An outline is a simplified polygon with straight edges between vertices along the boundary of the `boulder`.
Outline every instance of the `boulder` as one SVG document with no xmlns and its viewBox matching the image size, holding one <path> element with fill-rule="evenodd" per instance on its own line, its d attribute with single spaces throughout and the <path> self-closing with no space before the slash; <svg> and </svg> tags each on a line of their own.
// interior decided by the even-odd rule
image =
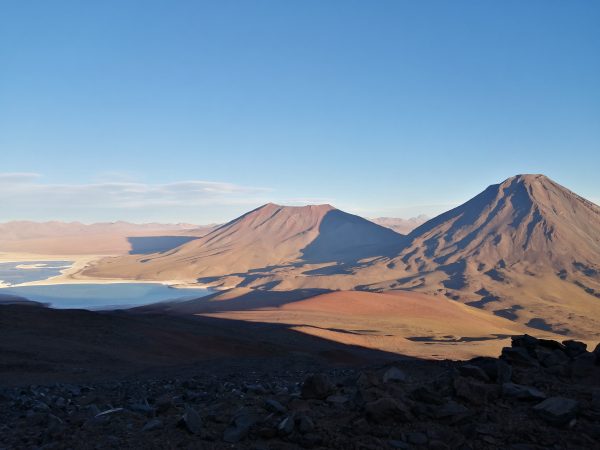
<svg viewBox="0 0 600 450">
<path fill-rule="evenodd" d="M 375 401 L 367 403 L 365 406 L 365 411 L 367 418 L 376 423 L 380 423 L 393 420 L 406 422 L 412 418 L 409 408 L 403 403 L 397 400 L 388 397 L 384 397 Z"/>
<path fill-rule="evenodd" d="M 522 347 L 504 347 L 502 351 L 501 357 L 507 362 L 511 364 L 523 366 L 528 367 L 534 367 L 538 365 L 537 360 L 533 358 L 526 348 Z"/>
<path fill-rule="evenodd" d="M 586 352 L 587 348 L 587 344 L 579 341 L 571 340 L 564 340 L 563 344 L 565 348 L 565 352 L 569 357 L 574 358 Z"/>
<path fill-rule="evenodd" d="M 496 358 L 488 357 L 477 357 L 468 361 L 467 364 L 476 366 L 482 369 L 486 374 L 490 380 L 496 380 L 498 375 L 498 369 L 497 364 L 498 360 Z"/>
<path fill-rule="evenodd" d="M 477 381 L 471 378 L 460 377 L 456 377 L 453 384 L 457 396 L 462 399 L 467 401 L 472 404 L 477 405 L 485 405 L 498 397 L 499 391 L 498 385 L 494 384 L 489 384 Z"/>
<path fill-rule="evenodd" d="M 534 350 L 539 344 L 539 340 L 536 338 L 526 334 L 521 336 L 513 336 L 511 339 L 512 342 L 511 345 L 514 348 L 518 347 L 519 348 L 524 348 L 528 350 Z"/>
<path fill-rule="evenodd" d="M 286 417 L 279 423 L 278 428 L 279 433 L 283 435 L 287 435 L 291 434 L 294 430 L 295 424 L 295 420 L 293 416 L 294 415 L 290 415 Z"/>
<path fill-rule="evenodd" d="M 326 375 L 322 374 L 315 374 L 306 378 L 302 386 L 301 393 L 302 397 L 306 399 L 324 399 L 330 395 L 334 391 L 335 387 Z"/>
<path fill-rule="evenodd" d="M 143 426 L 142 431 L 148 432 L 151 431 L 157 430 L 163 428 L 163 422 L 160 420 L 155 418 L 150 420 Z"/>
<path fill-rule="evenodd" d="M 429 408 L 429 415 L 433 418 L 455 424 L 472 415 L 472 412 L 465 406 L 452 400 L 450 400 L 439 406 L 433 406 Z"/>
<path fill-rule="evenodd" d="M 301 434 L 311 433 L 315 428 L 314 422 L 312 420 L 309 416 L 305 414 L 302 414 L 298 416 L 297 415 L 296 420 L 297 427 Z"/>
<path fill-rule="evenodd" d="M 561 350 L 554 350 L 545 354 L 544 354 L 542 358 L 539 358 L 541 362 L 544 367 L 552 367 L 559 366 L 565 364 L 569 361 L 569 357 Z"/>
<path fill-rule="evenodd" d="M 236 414 L 228 427 L 224 430 L 223 441 L 230 443 L 236 443 L 242 440 L 246 437 L 250 430 L 259 420 L 258 415 L 245 409 L 243 409 Z"/>
<path fill-rule="evenodd" d="M 278 401 L 274 399 L 268 399 L 266 400 L 265 401 L 265 408 L 270 411 L 278 413 L 283 414 L 287 412 L 287 408 L 284 406 Z"/>
<path fill-rule="evenodd" d="M 191 433 L 195 435 L 200 435 L 202 432 L 202 420 L 200 416 L 197 411 L 190 406 L 186 405 L 184 413 L 182 419 L 185 426 L 187 430 Z"/>
<path fill-rule="evenodd" d="M 567 424 L 576 416 L 578 409 L 578 402 L 572 399 L 561 397 L 551 397 L 534 406 L 533 409 L 542 419 L 553 425 L 560 426 Z"/>
<path fill-rule="evenodd" d="M 502 396 L 510 398 L 515 398 L 521 400 L 541 400 L 546 399 L 546 395 L 538 389 L 528 386 L 521 385 L 513 383 L 504 383 L 502 386 Z"/>
<path fill-rule="evenodd" d="M 155 408 L 157 412 L 162 414 L 165 413 L 174 406 L 173 398 L 172 395 L 168 394 L 163 394 L 156 399 L 154 403 Z"/>
<path fill-rule="evenodd" d="M 512 367 L 506 362 L 502 360 L 497 360 L 497 382 L 500 384 L 506 383 L 511 381 L 512 377 Z"/>
<path fill-rule="evenodd" d="M 538 345 L 541 347 L 551 350 L 564 350 L 564 345 L 559 342 L 553 340 L 545 339 L 538 339 Z"/>
<path fill-rule="evenodd" d="M 459 366 L 458 371 L 462 376 L 474 378 L 481 381 L 488 382 L 490 381 L 490 377 L 486 373 L 484 370 L 476 365 L 466 364 Z"/>
<path fill-rule="evenodd" d="M 571 376 L 574 378 L 584 378 L 589 376 L 593 373 L 596 368 L 596 356 L 592 353 L 585 352 L 578 355 L 572 362 L 570 369 Z"/>
<path fill-rule="evenodd" d="M 396 367 L 391 367 L 387 369 L 383 375 L 383 383 L 394 382 L 403 382 L 407 380 L 407 376 L 403 371 Z"/>
<path fill-rule="evenodd" d="M 406 440 L 410 443 L 414 445 L 422 446 L 427 444 L 428 442 L 428 438 L 426 434 L 419 432 L 410 432 L 406 434 Z"/>
</svg>

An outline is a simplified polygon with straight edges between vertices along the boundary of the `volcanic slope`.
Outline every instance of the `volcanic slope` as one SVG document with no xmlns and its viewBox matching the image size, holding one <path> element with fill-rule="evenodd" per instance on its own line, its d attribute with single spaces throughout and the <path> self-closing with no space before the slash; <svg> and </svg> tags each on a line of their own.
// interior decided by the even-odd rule
<svg viewBox="0 0 600 450">
<path fill-rule="evenodd" d="M 405 289 L 444 295 L 472 306 L 485 309 L 497 315 L 521 322 L 531 327 L 575 336 L 600 337 L 600 207 L 574 193 L 543 175 L 518 175 L 490 187 L 466 203 L 423 224 L 408 235 L 409 243 L 396 257 L 383 259 L 358 269 L 355 275 L 361 279 L 379 280 L 358 287 L 369 290 L 384 290 Z"/>
<path fill-rule="evenodd" d="M 390 256 L 398 252 L 405 243 L 405 237 L 360 217 L 343 212 L 329 205 L 315 205 L 300 207 L 282 206 L 270 203 L 252 211 L 216 229 L 207 235 L 167 252 L 141 256 L 130 255 L 104 259 L 84 270 L 82 275 L 96 277 L 160 280 L 179 280 L 191 282 L 216 283 L 225 278 L 230 285 L 240 284 L 249 285 L 264 273 L 271 274 L 293 271 L 300 267 L 310 269 L 333 265 L 351 264 L 366 258 Z"/>
</svg>

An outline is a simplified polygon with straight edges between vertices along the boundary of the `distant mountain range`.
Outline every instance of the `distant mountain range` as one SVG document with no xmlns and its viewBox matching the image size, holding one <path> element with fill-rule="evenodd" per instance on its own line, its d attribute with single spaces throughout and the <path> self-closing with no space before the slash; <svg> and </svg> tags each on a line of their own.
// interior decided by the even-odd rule
<svg viewBox="0 0 600 450">
<path fill-rule="evenodd" d="M 425 215 L 421 215 L 407 219 L 387 217 L 381 217 L 369 219 L 373 222 L 377 224 L 391 229 L 401 234 L 409 234 L 413 230 L 422 224 L 428 221 L 429 217 Z"/>
<path fill-rule="evenodd" d="M 42 222 L 22 221 L 0 222 L 0 252 L 14 252 L 40 254 L 124 254 L 136 249 L 137 242 L 135 238 L 163 236 L 182 236 L 199 237 L 210 231 L 215 225 L 200 226 L 189 224 L 163 224 L 157 223 L 135 224 L 123 221 L 91 224 L 85 224 L 78 222 L 64 222 L 56 221 Z"/>
<path fill-rule="evenodd" d="M 290 290 L 303 288 L 336 289 L 355 289 L 373 291 L 409 290 L 443 296 L 535 328 L 564 334 L 600 336 L 600 208 L 542 175 L 519 175 L 491 186 L 469 201 L 418 226 L 405 236 L 366 220 L 326 205 L 295 207 L 267 204 L 170 251 L 149 255 L 131 255 L 105 259 L 82 272 L 88 276 L 146 279 L 180 279 L 223 287 L 246 287 L 267 290 Z"/>
</svg>

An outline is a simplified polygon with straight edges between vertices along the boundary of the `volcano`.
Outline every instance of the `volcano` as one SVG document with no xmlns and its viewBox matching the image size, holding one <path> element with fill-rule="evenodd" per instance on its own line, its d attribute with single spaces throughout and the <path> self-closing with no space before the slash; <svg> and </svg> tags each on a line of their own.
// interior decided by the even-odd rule
<svg viewBox="0 0 600 450">
<path fill-rule="evenodd" d="M 367 289 L 409 289 L 444 295 L 472 306 L 490 310 L 497 315 L 526 322 L 529 326 L 566 334 L 577 330 L 600 329 L 600 213 L 599 207 L 543 175 L 517 175 L 486 189 L 474 198 L 418 227 L 408 235 L 408 243 L 399 254 L 362 269 L 370 273 L 370 278 L 384 279 L 360 288 Z"/>
<path fill-rule="evenodd" d="M 245 214 L 217 228 L 205 236 L 187 243 L 167 252 L 141 256 L 125 256 L 104 259 L 84 272 L 85 275 L 120 278 L 138 278 L 158 280 L 181 279 L 209 281 L 224 276 L 243 276 L 259 271 L 275 271 L 279 269 L 308 265 L 337 264 L 351 264 L 363 259 L 394 254 L 405 244 L 405 237 L 389 229 L 382 227 L 362 218 L 339 210 L 330 205 L 314 205 L 299 207 L 284 206 L 269 203 Z"/>
</svg>

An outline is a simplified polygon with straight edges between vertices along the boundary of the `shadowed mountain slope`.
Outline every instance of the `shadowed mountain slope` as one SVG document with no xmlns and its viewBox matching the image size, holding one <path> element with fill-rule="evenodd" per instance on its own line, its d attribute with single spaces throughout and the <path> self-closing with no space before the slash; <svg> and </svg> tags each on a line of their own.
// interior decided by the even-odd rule
<svg viewBox="0 0 600 450">
<path fill-rule="evenodd" d="M 202 238 L 184 244 L 169 252 L 141 257 L 130 256 L 104 259 L 83 273 L 90 276 L 129 277 L 153 279 L 187 279 L 193 281 L 199 278 L 221 277 L 227 275 L 245 274 L 256 270 L 273 270 L 284 267 L 296 267 L 307 264 L 338 263 L 348 263 L 371 257 L 385 255 L 400 249 L 405 240 L 403 236 L 357 216 L 345 213 L 328 205 L 319 205 L 300 207 L 288 207 L 269 203 L 246 214 L 216 229 Z"/>
<path fill-rule="evenodd" d="M 497 185 L 493 185 L 466 203 L 427 222 L 409 234 L 410 242 L 398 256 L 378 262 L 372 267 L 363 268 L 363 277 L 381 280 L 362 287 L 368 289 L 408 289 L 443 294 L 473 306 L 488 309 L 500 316 L 523 320 L 531 326 L 565 333 L 600 323 L 600 211 L 599 207 L 542 175 L 517 175 Z"/>
</svg>

